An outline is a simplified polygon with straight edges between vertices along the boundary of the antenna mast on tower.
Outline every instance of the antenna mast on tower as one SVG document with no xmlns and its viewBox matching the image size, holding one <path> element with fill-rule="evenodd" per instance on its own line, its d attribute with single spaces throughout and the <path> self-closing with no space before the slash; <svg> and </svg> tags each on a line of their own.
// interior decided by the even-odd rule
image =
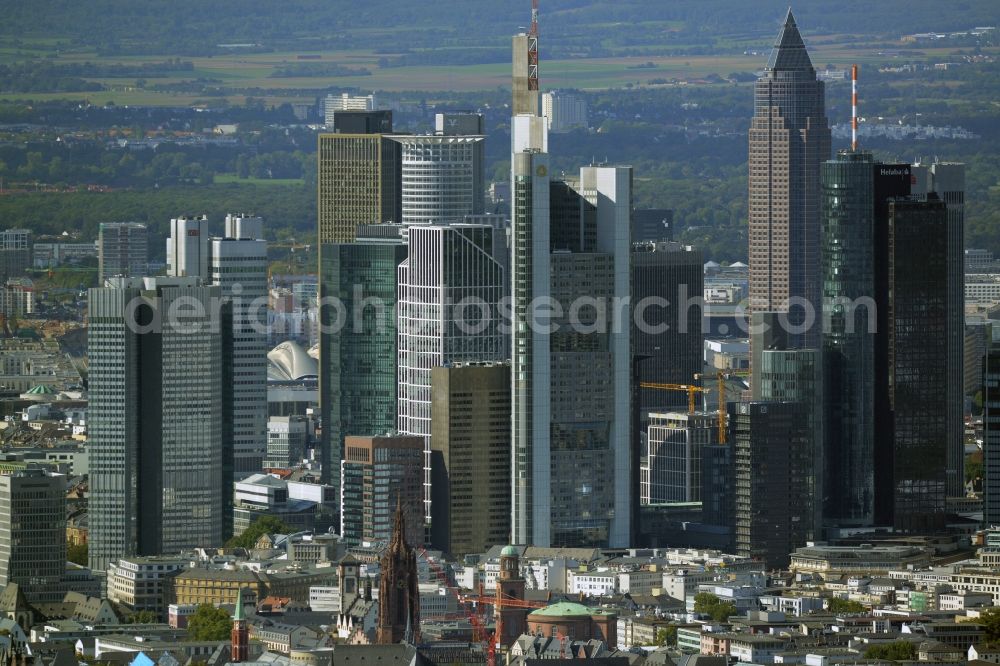
<svg viewBox="0 0 1000 666">
<path fill-rule="evenodd" d="M 853 64 L 851 69 L 852 85 L 852 138 L 851 147 L 852 151 L 857 151 L 858 116 L 857 87 L 858 73 L 859 69 L 857 64 Z"/>
<path fill-rule="evenodd" d="M 538 64 L 538 22 L 539 0 L 532 0 L 532 8 L 530 29 L 528 35 L 528 89 L 531 91 L 539 91 Z"/>
</svg>

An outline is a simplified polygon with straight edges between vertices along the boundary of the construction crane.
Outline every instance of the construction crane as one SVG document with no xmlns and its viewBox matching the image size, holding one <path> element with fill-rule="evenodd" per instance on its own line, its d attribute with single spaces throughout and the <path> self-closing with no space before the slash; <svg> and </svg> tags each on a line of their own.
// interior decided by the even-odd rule
<svg viewBox="0 0 1000 666">
<path fill-rule="evenodd" d="M 692 415 L 695 411 L 695 395 L 698 393 L 708 393 L 711 389 L 693 385 L 667 383 L 641 382 L 639 387 L 644 388 L 659 390 L 686 391 L 688 395 L 688 413 Z"/>
<path fill-rule="evenodd" d="M 494 639 L 495 633 L 488 632 L 485 620 L 482 616 L 483 608 L 479 607 L 469 611 L 465 611 L 451 615 L 449 619 L 455 619 L 459 617 L 469 620 L 472 631 L 472 642 L 481 645 L 486 657 L 487 666 L 496 666 L 496 643 Z M 425 549 L 421 547 L 416 547 L 417 552 L 424 560 L 435 577 L 456 600 L 459 608 L 463 607 L 469 600 L 459 594 L 451 583 L 451 579 L 441 566 L 433 561 Z M 482 586 L 480 586 L 479 598 L 483 598 Z"/>
<path fill-rule="evenodd" d="M 498 644 L 503 635 L 502 610 L 506 608 L 537 609 L 547 607 L 550 603 L 550 598 L 543 601 L 530 601 L 507 596 L 489 596 L 485 594 L 484 586 L 480 583 L 477 595 L 460 597 L 464 603 L 472 604 L 476 611 L 473 615 L 485 627 L 485 620 L 483 616 L 486 606 L 493 606 L 495 615 L 497 619 L 494 631 L 489 638 L 490 646 L 487 652 L 488 660 L 488 666 L 495 666 L 495 658 Z"/>
<path fill-rule="evenodd" d="M 718 442 L 721 444 L 727 444 L 727 423 L 726 394 L 726 380 L 732 377 L 739 376 L 746 376 L 750 374 L 750 370 L 719 370 L 716 374 L 716 378 L 718 386 Z M 701 379 L 704 375 L 697 374 L 694 379 Z"/>
</svg>

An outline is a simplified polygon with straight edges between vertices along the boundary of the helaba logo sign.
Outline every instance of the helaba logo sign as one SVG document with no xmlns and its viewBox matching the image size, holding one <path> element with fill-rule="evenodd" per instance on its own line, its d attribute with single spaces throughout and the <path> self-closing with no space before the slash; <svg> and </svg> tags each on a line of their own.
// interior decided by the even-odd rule
<svg viewBox="0 0 1000 666">
<path fill-rule="evenodd" d="M 907 176 L 911 174 L 909 168 L 881 168 L 880 172 L 882 176 Z"/>
<path fill-rule="evenodd" d="M 199 230 L 195 229 L 189 229 L 187 232 L 187 236 L 192 237 L 198 237 L 199 235 Z"/>
</svg>

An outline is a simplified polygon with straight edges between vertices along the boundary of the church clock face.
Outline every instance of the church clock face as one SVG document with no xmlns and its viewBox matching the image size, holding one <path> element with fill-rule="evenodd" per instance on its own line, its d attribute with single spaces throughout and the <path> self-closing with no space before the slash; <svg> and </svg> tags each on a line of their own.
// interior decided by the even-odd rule
<svg viewBox="0 0 1000 666">
<path fill-rule="evenodd" d="M 396 584 L 399 589 L 403 589 L 405 586 L 405 582 L 401 579 L 397 581 L 397 584 Z"/>
</svg>

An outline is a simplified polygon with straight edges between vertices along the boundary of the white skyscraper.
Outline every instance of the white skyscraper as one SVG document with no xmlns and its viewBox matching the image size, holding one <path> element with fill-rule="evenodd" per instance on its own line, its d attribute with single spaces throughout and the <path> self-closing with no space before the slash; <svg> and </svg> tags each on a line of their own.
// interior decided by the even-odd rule
<svg viewBox="0 0 1000 666">
<path fill-rule="evenodd" d="M 210 240 L 210 284 L 220 287 L 222 298 L 232 303 L 233 342 L 231 352 L 234 382 L 232 400 L 232 418 L 234 457 L 233 480 L 261 471 L 267 448 L 267 272 L 268 268 L 267 243 L 263 238 L 263 223 L 260 217 L 227 215 L 225 226 L 226 236 Z"/>
<path fill-rule="evenodd" d="M 512 119 L 512 355 L 512 520 L 514 543 L 541 546 L 627 546 L 631 537 L 631 375 L 629 307 L 614 307 L 627 299 L 630 292 L 631 167 L 583 167 L 578 182 L 550 180 L 544 117 L 519 114 Z M 532 312 L 532 300 L 550 298 L 560 307 Z"/>
<path fill-rule="evenodd" d="M 167 275 L 174 277 L 186 277 L 191 276 L 205 278 L 208 274 L 208 245 L 209 237 L 207 216 L 203 215 L 196 217 L 188 217 L 184 216 L 170 220 L 170 235 L 166 241 Z"/>
<path fill-rule="evenodd" d="M 390 137 L 402 145 L 402 222 L 408 224 L 443 224 L 461 221 L 465 215 L 484 213 L 484 161 L 485 137 L 481 135 L 413 135 Z"/>
<path fill-rule="evenodd" d="M 542 94 L 542 115 L 546 117 L 549 130 L 554 133 L 565 132 L 575 128 L 585 128 L 589 126 L 587 101 L 579 96 L 564 92 L 552 91 Z"/>
<path fill-rule="evenodd" d="M 413 226 L 408 231 L 408 257 L 398 267 L 398 428 L 403 434 L 425 436 L 425 516 L 430 519 L 431 372 L 434 367 L 460 362 L 491 362 L 506 358 L 506 344 L 501 328 L 499 305 L 504 293 L 505 274 L 501 255 L 507 251 L 503 231 L 487 225 L 456 224 Z"/>
</svg>

